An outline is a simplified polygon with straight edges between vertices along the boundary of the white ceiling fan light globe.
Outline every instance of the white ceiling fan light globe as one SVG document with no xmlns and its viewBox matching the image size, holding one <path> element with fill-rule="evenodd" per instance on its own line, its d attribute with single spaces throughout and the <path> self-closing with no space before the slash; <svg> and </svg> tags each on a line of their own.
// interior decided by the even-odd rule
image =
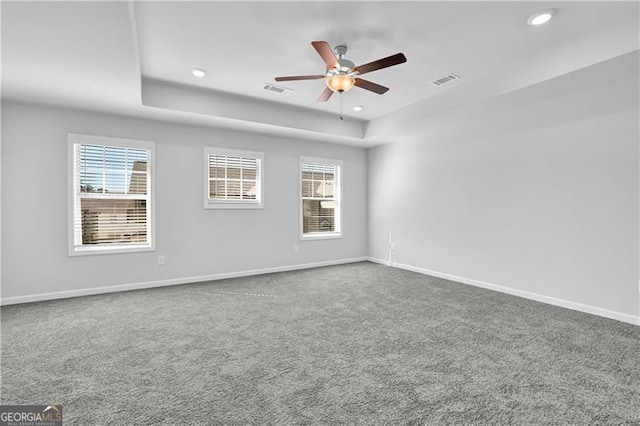
<svg viewBox="0 0 640 426">
<path fill-rule="evenodd" d="M 335 92 L 344 92 L 349 91 L 353 86 L 356 80 L 352 76 L 343 74 L 338 74 L 329 77 L 326 79 L 326 83 L 329 88 Z"/>
</svg>

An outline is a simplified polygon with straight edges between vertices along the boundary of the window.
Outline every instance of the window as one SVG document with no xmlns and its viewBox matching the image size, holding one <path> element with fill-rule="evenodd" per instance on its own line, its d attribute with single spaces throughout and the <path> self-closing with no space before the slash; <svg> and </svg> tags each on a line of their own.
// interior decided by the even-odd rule
<svg viewBox="0 0 640 426">
<path fill-rule="evenodd" d="M 301 239 L 336 238 L 341 237 L 341 191 L 340 174 L 342 165 L 342 161 L 307 157 L 301 157 L 300 166 L 301 200 Z"/>
<path fill-rule="evenodd" d="M 263 171 L 264 153 L 255 152 L 205 147 L 205 208 L 263 208 L 262 194 L 263 190 Z"/>
<path fill-rule="evenodd" d="M 70 189 L 71 193 L 69 255 L 114 253 L 121 252 L 154 250 L 152 191 L 153 175 L 153 161 L 155 144 L 151 142 L 73 134 L 68 134 L 70 149 Z"/>
</svg>

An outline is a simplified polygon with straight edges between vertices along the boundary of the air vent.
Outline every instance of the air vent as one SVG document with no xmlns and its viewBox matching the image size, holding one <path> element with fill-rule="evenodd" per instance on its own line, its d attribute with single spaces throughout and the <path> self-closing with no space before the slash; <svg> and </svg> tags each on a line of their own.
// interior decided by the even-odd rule
<svg viewBox="0 0 640 426">
<path fill-rule="evenodd" d="M 453 73 L 450 73 L 450 74 L 435 80 L 432 83 L 435 85 L 440 86 L 444 84 L 448 83 L 454 80 L 460 79 L 460 76 L 457 75 Z"/>
<path fill-rule="evenodd" d="M 263 88 L 265 90 L 272 91 L 278 93 L 282 93 L 286 91 L 287 90 L 293 90 L 285 87 L 277 86 L 267 83 L 266 82 Z"/>
</svg>

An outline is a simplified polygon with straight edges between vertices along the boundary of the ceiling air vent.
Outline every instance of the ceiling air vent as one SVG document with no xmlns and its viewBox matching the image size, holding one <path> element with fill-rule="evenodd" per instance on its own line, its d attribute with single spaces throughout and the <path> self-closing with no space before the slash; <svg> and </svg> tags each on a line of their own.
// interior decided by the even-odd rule
<svg viewBox="0 0 640 426">
<path fill-rule="evenodd" d="M 265 90 L 272 91 L 278 93 L 282 93 L 286 91 L 287 90 L 293 90 L 285 87 L 277 86 L 267 83 L 266 82 L 263 88 Z"/>
<path fill-rule="evenodd" d="M 450 82 L 454 80 L 458 80 L 461 77 L 453 73 L 450 73 L 443 77 L 437 79 L 432 82 L 435 85 L 440 86 Z"/>
</svg>

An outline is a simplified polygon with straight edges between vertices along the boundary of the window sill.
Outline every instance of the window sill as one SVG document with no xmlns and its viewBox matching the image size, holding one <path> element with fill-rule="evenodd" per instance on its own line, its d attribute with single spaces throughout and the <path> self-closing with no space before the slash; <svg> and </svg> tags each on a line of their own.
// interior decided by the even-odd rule
<svg viewBox="0 0 640 426">
<path fill-rule="evenodd" d="M 303 234 L 300 238 L 301 241 L 326 240 L 324 239 L 341 239 L 343 235 L 339 232 L 330 232 L 332 233 L 326 232 L 328 233 L 313 233 Z"/>
<path fill-rule="evenodd" d="M 206 209 L 263 209 L 265 205 L 256 203 L 243 203 L 231 202 L 227 203 L 223 202 L 219 202 L 213 203 L 209 202 L 205 202 L 204 207 Z"/>
<path fill-rule="evenodd" d="M 155 251 L 155 247 L 150 245 L 144 245 L 132 247 L 119 245 L 120 246 L 111 246 L 107 247 L 103 246 L 93 247 L 74 247 L 69 249 L 69 256 L 73 257 L 77 256 L 98 255 L 118 254 L 129 253 L 148 252 Z"/>
</svg>

